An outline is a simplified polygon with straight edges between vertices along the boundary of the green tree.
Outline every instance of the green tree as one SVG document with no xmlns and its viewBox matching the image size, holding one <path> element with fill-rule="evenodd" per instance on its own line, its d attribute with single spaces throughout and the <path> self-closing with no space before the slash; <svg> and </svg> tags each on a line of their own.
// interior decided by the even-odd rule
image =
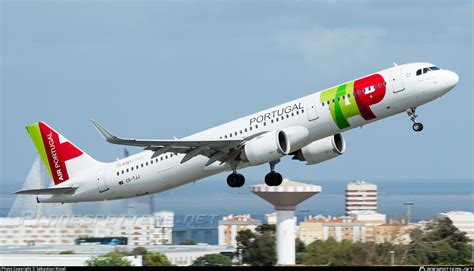
<svg viewBox="0 0 474 271">
<path fill-rule="evenodd" d="M 164 254 L 156 252 L 148 252 L 148 253 L 144 255 L 143 262 L 144 266 L 171 266 L 171 264 L 167 257 Z"/>
<path fill-rule="evenodd" d="M 245 262 L 255 266 L 271 266 L 276 264 L 277 259 L 275 247 L 275 237 L 273 233 L 267 231 L 261 234 L 257 235 L 249 246 L 243 251 L 244 255 Z"/>
<path fill-rule="evenodd" d="M 231 259 L 228 257 L 218 253 L 216 254 L 209 254 L 199 257 L 193 262 L 192 266 L 231 266 L 232 264 Z"/>
<path fill-rule="evenodd" d="M 180 243 L 180 245 L 196 245 L 196 241 L 194 240 L 182 240 Z"/>
<path fill-rule="evenodd" d="M 426 231 L 414 230 L 410 234 L 412 240 L 410 244 L 394 244 L 387 242 L 378 244 L 373 242 L 356 242 L 346 241 L 338 242 L 330 237 L 328 240 L 318 240 L 308 245 L 303 251 L 297 254 L 298 260 L 304 264 L 309 265 L 390 265 L 390 255 L 393 250 L 396 265 L 434 265 L 447 264 L 452 265 L 469 263 L 470 253 L 472 248 L 467 237 L 454 226 L 450 220 L 445 218 L 435 220 L 427 227 Z"/>
<path fill-rule="evenodd" d="M 131 254 L 134 255 L 142 255 L 142 256 L 147 254 L 148 252 L 148 250 L 144 247 L 138 246 L 140 247 L 136 247 L 132 250 Z"/>
<path fill-rule="evenodd" d="M 75 254 L 74 251 L 70 250 L 65 250 L 67 251 L 62 251 L 58 254 Z"/>
<path fill-rule="evenodd" d="M 276 225 L 272 224 L 262 224 L 258 226 L 257 225 L 256 230 L 259 234 L 260 233 L 270 232 L 275 233 L 276 229 Z"/>
<path fill-rule="evenodd" d="M 417 264 L 466 264 L 470 258 L 471 250 L 470 240 L 466 237 L 466 233 L 462 232 L 452 224 L 452 221 L 446 217 L 435 219 L 432 223 L 428 224 L 424 233 L 416 232 L 412 233 L 412 238 L 414 238 L 408 247 L 403 260 L 408 263 Z"/>
<path fill-rule="evenodd" d="M 110 252 L 110 253 L 100 256 L 91 257 L 91 258 L 86 261 L 86 265 L 89 266 L 131 266 L 131 262 L 123 257 L 125 256 L 124 254 L 117 252 Z"/>
</svg>

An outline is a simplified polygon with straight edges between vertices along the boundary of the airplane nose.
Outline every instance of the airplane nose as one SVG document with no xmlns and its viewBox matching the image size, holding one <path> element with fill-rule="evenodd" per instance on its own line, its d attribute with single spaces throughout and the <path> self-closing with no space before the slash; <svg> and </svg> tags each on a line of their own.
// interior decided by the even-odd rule
<svg viewBox="0 0 474 271">
<path fill-rule="evenodd" d="M 456 86 L 457 85 L 459 81 L 459 77 L 455 72 L 449 71 L 447 73 L 447 78 L 448 84 L 452 87 Z"/>
</svg>

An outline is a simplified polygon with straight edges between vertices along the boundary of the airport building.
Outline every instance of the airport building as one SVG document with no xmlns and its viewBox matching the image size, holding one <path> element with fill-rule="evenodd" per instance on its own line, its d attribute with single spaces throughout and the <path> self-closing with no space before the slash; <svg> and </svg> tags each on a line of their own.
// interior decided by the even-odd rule
<svg viewBox="0 0 474 271">
<path fill-rule="evenodd" d="M 377 211 L 377 185 L 363 181 L 357 181 L 348 183 L 346 189 L 346 215 L 350 215 L 354 211 Z"/>
<path fill-rule="evenodd" d="M 248 230 L 255 231 L 257 226 L 262 225 L 261 221 L 251 218 L 249 214 L 244 215 L 240 215 L 236 216 L 231 215 L 224 217 L 218 223 L 218 245 L 222 246 L 225 245 L 235 247 L 237 247 L 237 243 L 236 239 L 238 231 Z"/>
<path fill-rule="evenodd" d="M 111 240 L 108 242 L 118 242 L 118 240 L 125 238 L 128 245 L 138 246 L 151 245 L 172 244 L 172 234 L 174 213 L 170 212 L 156 212 L 151 215 L 133 216 L 122 215 L 98 216 L 64 216 L 16 217 L 0 217 L 0 245 L 67 245 L 78 244 L 87 239 L 94 241 L 94 238 L 115 237 L 116 241 Z"/>
</svg>

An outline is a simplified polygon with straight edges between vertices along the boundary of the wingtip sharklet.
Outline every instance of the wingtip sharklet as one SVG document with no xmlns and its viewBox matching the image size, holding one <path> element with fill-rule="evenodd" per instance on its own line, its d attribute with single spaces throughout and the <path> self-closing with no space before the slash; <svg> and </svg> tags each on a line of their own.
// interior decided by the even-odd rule
<svg viewBox="0 0 474 271">
<path fill-rule="evenodd" d="M 107 142 L 113 143 L 116 141 L 113 139 L 117 139 L 117 137 L 112 134 L 94 119 L 91 119 L 91 121 L 94 126 L 99 133 Z"/>
</svg>

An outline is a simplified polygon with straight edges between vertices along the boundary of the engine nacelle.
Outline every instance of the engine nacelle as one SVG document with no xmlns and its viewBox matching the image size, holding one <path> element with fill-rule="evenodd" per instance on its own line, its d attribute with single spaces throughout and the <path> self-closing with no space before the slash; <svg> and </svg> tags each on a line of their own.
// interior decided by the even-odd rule
<svg viewBox="0 0 474 271">
<path fill-rule="evenodd" d="M 289 153 L 291 153 L 300 149 L 304 146 L 310 143 L 309 138 L 309 131 L 306 127 L 302 126 L 290 126 L 292 127 L 285 128 L 281 130 L 285 135 L 288 140 L 289 144 Z"/>
<path fill-rule="evenodd" d="M 246 142 L 244 147 L 240 155 L 240 159 L 245 162 L 248 162 L 253 165 L 257 165 L 280 159 L 283 156 L 289 154 L 290 150 L 290 144 L 287 136 L 281 129 L 276 131 L 271 131 L 256 137 Z"/>
<path fill-rule="evenodd" d="M 342 134 L 337 134 L 313 142 L 305 146 L 299 150 L 295 153 L 293 159 L 297 159 L 301 161 L 306 161 L 308 165 L 315 164 L 331 159 L 340 155 L 345 152 L 345 142 Z"/>
</svg>

